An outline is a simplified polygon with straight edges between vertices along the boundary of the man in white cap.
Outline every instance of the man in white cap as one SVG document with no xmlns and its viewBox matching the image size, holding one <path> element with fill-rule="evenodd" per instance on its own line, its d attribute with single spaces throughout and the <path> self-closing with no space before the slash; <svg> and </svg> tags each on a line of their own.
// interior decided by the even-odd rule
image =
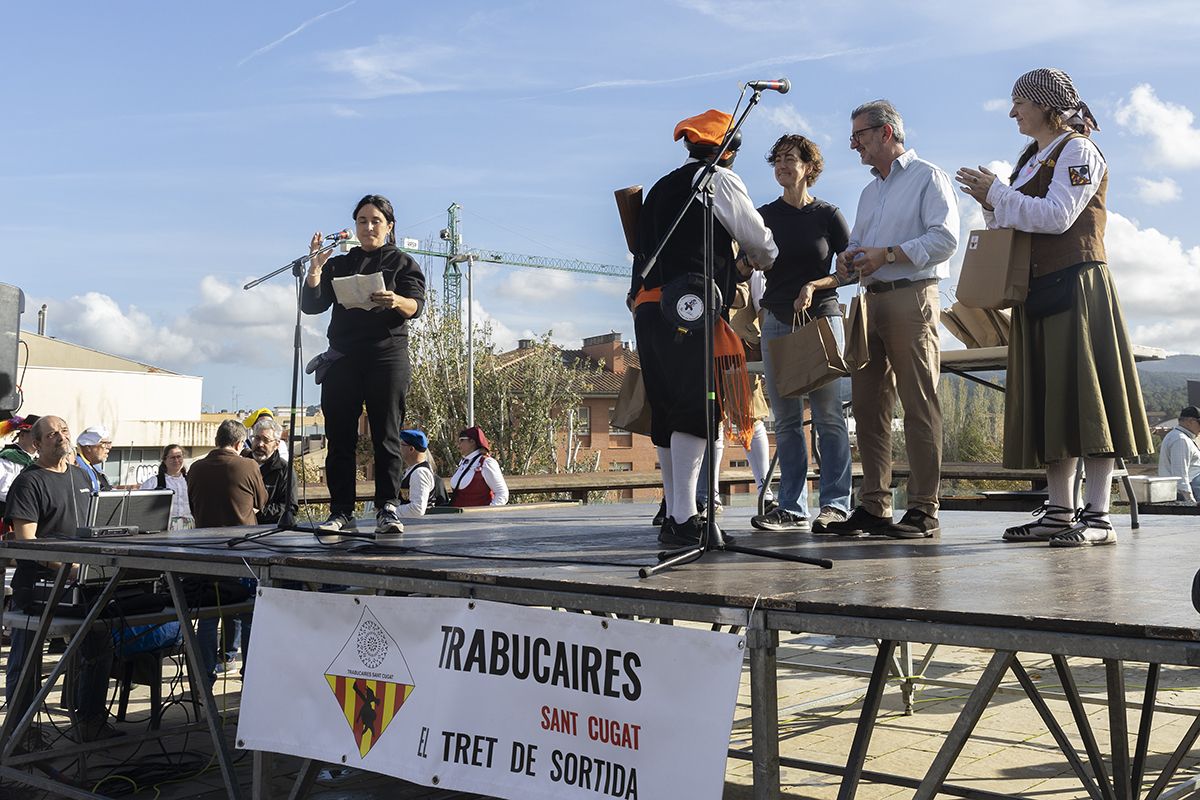
<svg viewBox="0 0 1200 800">
<path fill-rule="evenodd" d="M 111 490 L 111 484 L 103 471 L 102 466 L 112 448 L 111 436 L 104 426 L 94 426 L 86 429 L 80 434 L 76 442 L 78 449 L 75 462 L 91 480 L 93 494 Z"/>
</svg>

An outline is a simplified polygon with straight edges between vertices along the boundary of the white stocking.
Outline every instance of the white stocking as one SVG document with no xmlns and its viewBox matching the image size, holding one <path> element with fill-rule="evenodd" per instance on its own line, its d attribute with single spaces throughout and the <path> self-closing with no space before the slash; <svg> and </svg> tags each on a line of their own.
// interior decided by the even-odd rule
<svg viewBox="0 0 1200 800">
<path fill-rule="evenodd" d="M 667 517 L 670 517 L 673 504 L 673 474 L 671 456 L 671 449 L 668 447 L 657 447 L 659 464 L 662 478 Z"/>
<path fill-rule="evenodd" d="M 674 500 L 667 500 L 671 518 L 678 523 L 685 522 L 697 513 L 695 500 L 700 468 L 706 445 L 704 439 L 677 431 L 672 433 L 670 451 L 672 479 L 671 496 Z"/>
</svg>

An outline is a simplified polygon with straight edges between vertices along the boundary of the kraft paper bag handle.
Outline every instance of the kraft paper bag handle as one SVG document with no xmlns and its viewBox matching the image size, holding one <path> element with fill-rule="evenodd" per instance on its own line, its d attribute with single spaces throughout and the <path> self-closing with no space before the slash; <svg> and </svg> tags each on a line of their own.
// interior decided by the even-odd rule
<svg viewBox="0 0 1200 800">
<path fill-rule="evenodd" d="M 792 324 L 792 331 L 793 333 L 799 328 L 812 322 L 815 319 L 807 310 L 802 312 L 794 312 Z"/>
</svg>

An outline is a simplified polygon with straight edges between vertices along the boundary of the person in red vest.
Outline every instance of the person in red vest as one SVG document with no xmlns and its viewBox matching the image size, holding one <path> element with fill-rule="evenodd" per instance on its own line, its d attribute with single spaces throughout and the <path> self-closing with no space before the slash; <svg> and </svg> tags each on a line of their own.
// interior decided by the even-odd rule
<svg viewBox="0 0 1200 800">
<path fill-rule="evenodd" d="M 498 506 L 507 504 L 509 492 L 498 462 L 490 454 L 490 443 L 480 426 L 473 426 L 460 431 L 456 445 L 463 456 L 451 480 L 451 505 L 457 507 L 484 506 Z"/>
</svg>

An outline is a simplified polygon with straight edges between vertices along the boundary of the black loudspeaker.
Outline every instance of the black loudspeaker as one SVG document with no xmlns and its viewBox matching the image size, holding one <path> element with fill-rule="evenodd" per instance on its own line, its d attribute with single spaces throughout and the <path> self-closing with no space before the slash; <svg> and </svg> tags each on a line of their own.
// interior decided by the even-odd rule
<svg viewBox="0 0 1200 800">
<path fill-rule="evenodd" d="M 10 412 L 20 407 L 21 400 L 17 386 L 18 376 L 18 346 L 20 334 L 20 317 L 24 310 L 24 294 L 19 288 L 5 284 L 0 284 L 0 412 Z"/>
</svg>

